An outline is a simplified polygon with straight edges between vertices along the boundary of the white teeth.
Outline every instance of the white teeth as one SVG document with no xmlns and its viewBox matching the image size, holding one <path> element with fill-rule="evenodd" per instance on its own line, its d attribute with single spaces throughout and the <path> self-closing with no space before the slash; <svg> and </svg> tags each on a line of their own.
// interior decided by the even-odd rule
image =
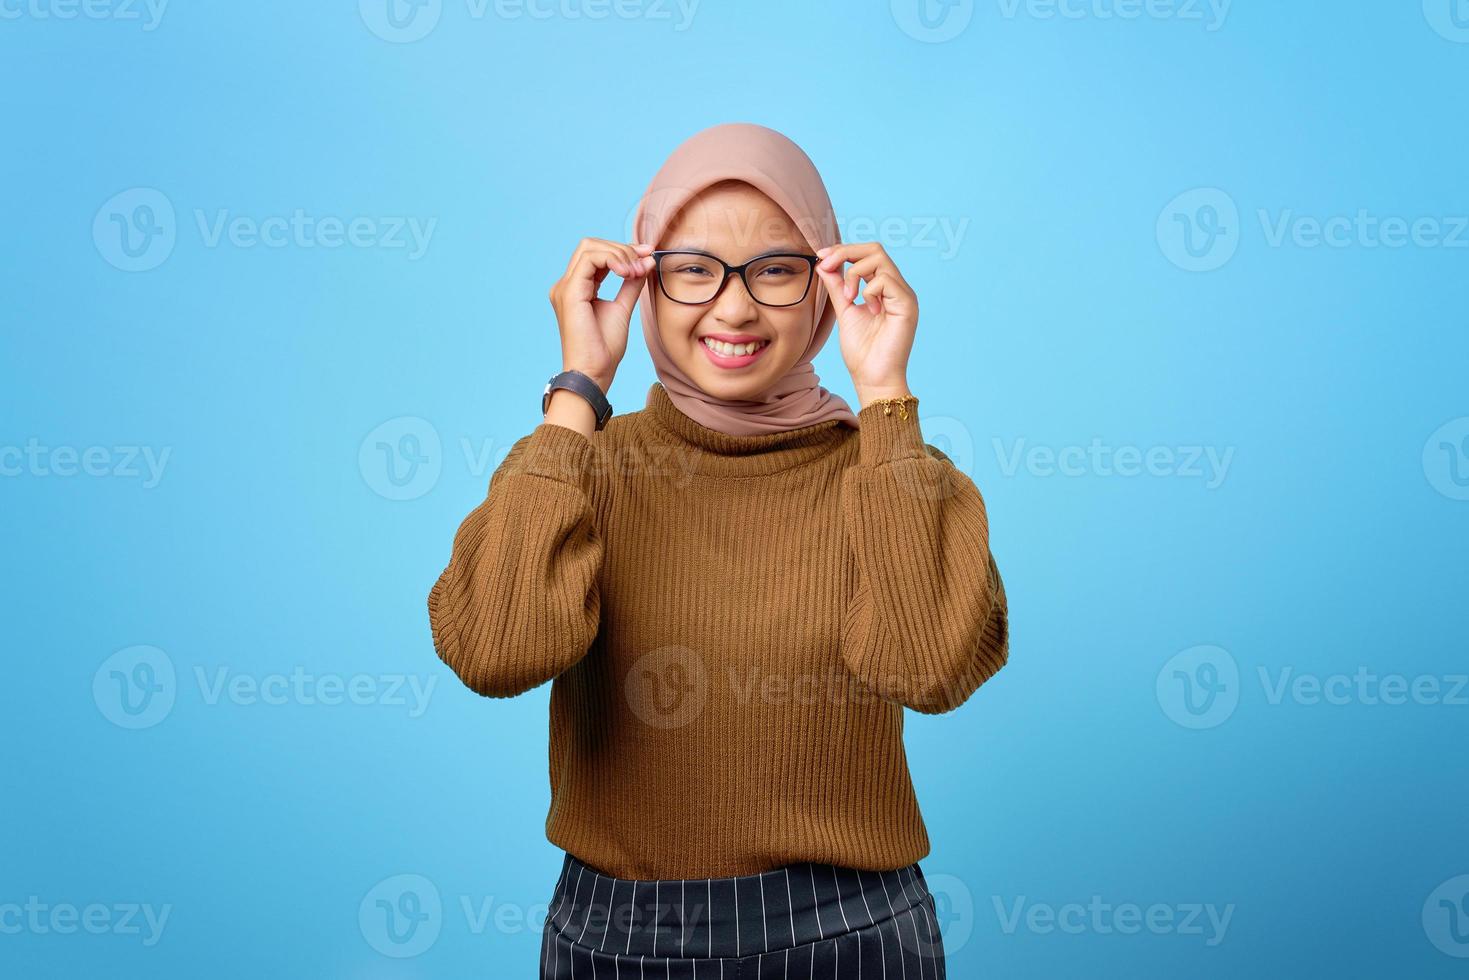
<svg viewBox="0 0 1469 980">
<path fill-rule="evenodd" d="M 703 338 L 703 343 L 711 349 L 724 356 L 742 356 L 752 353 L 765 345 L 768 341 L 761 341 L 742 344 L 731 344 L 709 338 Z"/>
</svg>

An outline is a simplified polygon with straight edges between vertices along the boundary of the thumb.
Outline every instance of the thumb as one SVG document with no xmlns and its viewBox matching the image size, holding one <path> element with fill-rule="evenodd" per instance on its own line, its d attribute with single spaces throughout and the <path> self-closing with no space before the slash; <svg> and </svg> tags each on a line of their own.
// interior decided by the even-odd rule
<svg viewBox="0 0 1469 980">
<path fill-rule="evenodd" d="M 835 270 L 826 270 L 818 266 L 817 271 L 838 316 L 844 315 L 849 307 L 854 303 L 846 298 L 844 287 L 846 281 L 840 272 Z"/>
<path fill-rule="evenodd" d="M 622 284 L 612 303 L 620 309 L 626 319 L 630 320 L 632 311 L 637 301 L 637 297 L 647 279 L 647 276 L 624 279 Z"/>
</svg>

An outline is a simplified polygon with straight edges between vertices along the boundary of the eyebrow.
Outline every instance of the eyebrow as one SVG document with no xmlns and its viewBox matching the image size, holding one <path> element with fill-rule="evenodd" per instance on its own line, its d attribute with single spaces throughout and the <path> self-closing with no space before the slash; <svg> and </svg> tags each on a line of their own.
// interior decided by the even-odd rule
<svg viewBox="0 0 1469 980">
<path fill-rule="evenodd" d="M 746 261 L 753 261 L 757 259 L 774 255 L 803 255 L 812 254 L 801 250 L 800 246 L 779 246 L 752 256 Z M 686 244 L 667 245 L 662 251 L 676 251 L 697 252 L 716 257 L 722 258 L 703 246 Z"/>
</svg>

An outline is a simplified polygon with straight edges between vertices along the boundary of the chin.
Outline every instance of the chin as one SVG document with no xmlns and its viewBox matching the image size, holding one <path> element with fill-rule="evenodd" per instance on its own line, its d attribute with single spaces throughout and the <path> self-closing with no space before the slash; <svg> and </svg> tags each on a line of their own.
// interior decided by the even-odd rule
<svg viewBox="0 0 1469 980">
<path fill-rule="evenodd" d="M 756 381 L 749 377 L 733 378 L 717 373 L 712 373 L 707 369 L 689 374 L 701 389 L 718 398 L 734 401 L 741 400 L 753 400 L 765 387 L 765 380 Z"/>
</svg>

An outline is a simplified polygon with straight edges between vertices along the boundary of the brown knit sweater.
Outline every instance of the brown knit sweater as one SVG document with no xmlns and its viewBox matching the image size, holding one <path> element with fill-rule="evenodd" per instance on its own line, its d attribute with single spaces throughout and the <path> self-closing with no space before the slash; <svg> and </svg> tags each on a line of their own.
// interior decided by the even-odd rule
<svg viewBox="0 0 1469 980">
<path fill-rule="evenodd" d="M 487 495 L 455 533 L 450 561 L 427 597 L 437 655 L 474 691 L 490 697 L 513 697 L 551 679 L 547 839 L 607 874 L 638 879 L 734 876 L 806 860 L 877 870 L 898 868 L 928 855 L 929 841 L 912 786 L 903 743 L 904 707 L 933 714 L 958 707 L 1008 660 L 1007 603 L 989 546 L 986 509 L 978 488 L 942 452 L 924 443 L 912 402 L 906 419 L 877 402 L 859 412 L 860 432 L 833 419 L 786 432 L 737 437 L 705 427 L 680 411 L 656 381 L 646 409 L 615 416 L 593 437 L 546 421 L 518 441 L 492 476 Z"/>
</svg>

